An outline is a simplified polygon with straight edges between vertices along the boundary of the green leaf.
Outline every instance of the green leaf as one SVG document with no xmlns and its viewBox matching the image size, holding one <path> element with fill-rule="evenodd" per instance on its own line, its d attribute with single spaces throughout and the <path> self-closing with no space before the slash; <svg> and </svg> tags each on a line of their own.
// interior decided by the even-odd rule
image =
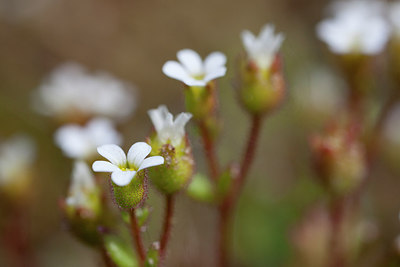
<svg viewBox="0 0 400 267">
<path fill-rule="evenodd" d="M 187 189 L 187 194 L 194 199 L 198 201 L 205 202 L 211 202 L 215 199 L 214 196 L 214 190 L 213 186 L 209 180 L 205 175 L 198 173 L 196 174 L 195 174 L 192 180 Z"/>
<path fill-rule="evenodd" d="M 125 243 L 122 239 L 114 235 L 106 235 L 104 238 L 104 242 L 105 248 L 113 262 L 119 267 L 139 267 L 139 265 L 131 247 Z"/>
</svg>

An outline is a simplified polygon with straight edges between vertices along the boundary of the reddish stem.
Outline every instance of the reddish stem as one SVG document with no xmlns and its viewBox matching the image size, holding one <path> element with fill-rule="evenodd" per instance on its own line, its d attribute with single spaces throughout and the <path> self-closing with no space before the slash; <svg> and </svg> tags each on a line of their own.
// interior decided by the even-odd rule
<svg viewBox="0 0 400 267">
<path fill-rule="evenodd" d="M 235 180 L 231 190 L 227 195 L 221 204 L 219 208 L 219 253 L 219 257 L 218 262 L 220 267 L 224 267 L 229 266 L 228 255 L 229 234 L 230 232 L 229 225 L 231 220 L 232 214 L 241 191 L 253 161 L 257 142 L 261 128 L 261 117 L 258 115 L 253 115 L 252 120 L 252 124 L 249 135 L 247 143 L 240 167 L 239 173 Z"/>
<path fill-rule="evenodd" d="M 346 266 L 346 261 L 342 244 L 343 240 L 342 239 L 342 229 L 345 210 L 345 203 L 344 199 L 336 199 L 332 201 L 330 210 L 331 230 L 330 236 L 331 240 L 330 239 L 331 245 L 331 258 L 329 266 L 332 267 L 342 267 Z"/>
<path fill-rule="evenodd" d="M 113 261 L 110 257 L 108 252 L 105 247 L 104 244 L 102 244 L 100 250 L 104 263 L 106 267 L 116 267 L 116 266 Z"/>
<path fill-rule="evenodd" d="M 135 213 L 135 209 L 131 209 L 131 211 L 129 213 L 130 215 L 131 229 L 134 241 L 137 251 L 137 253 L 139 257 L 140 266 L 144 266 L 145 259 L 146 257 L 146 253 L 144 248 L 143 243 L 141 236 L 140 230 L 137 219 Z"/>
<path fill-rule="evenodd" d="M 164 221 L 163 230 L 160 243 L 160 261 L 162 267 L 164 264 L 168 242 L 169 240 L 172 227 L 172 223 L 174 208 L 174 196 L 172 195 L 167 195 L 166 198 L 166 204 L 165 217 Z"/>
<path fill-rule="evenodd" d="M 203 143 L 205 153 L 207 162 L 211 177 L 215 182 L 218 178 L 219 170 L 218 162 L 215 149 L 215 145 L 211 135 L 208 128 L 204 121 L 202 121 L 198 123 Z"/>
</svg>

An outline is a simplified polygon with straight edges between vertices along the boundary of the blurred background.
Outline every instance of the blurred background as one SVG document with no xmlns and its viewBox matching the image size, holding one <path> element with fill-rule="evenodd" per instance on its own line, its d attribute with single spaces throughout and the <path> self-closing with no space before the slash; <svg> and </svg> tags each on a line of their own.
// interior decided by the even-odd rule
<svg viewBox="0 0 400 267">
<path fill-rule="evenodd" d="M 0 138 L 5 139 L 16 133 L 26 133 L 32 136 L 37 144 L 38 154 L 32 191 L 31 205 L 25 210 L 29 215 L 29 233 L 38 266 L 99 266 L 101 261 L 96 252 L 81 244 L 65 230 L 58 204 L 59 199 L 65 196 L 69 184 L 72 162 L 54 145 L 53 134 L 58 125 L 50 118 L 36 113 L 32 107 L 32 94 L 52 70 L 60 64 L 71 61 L 79 63 L 91 70 L 104 70 L 125 81 L 136 86 L 137 108 L 132 116 L 118 126 L 124 137 L 124 147 L 128 148 L 133 142 L 144 140 L 152 126 L 146 111 L 165 103 L 173 114 L 184 111 L 182 87 L 177 81 L 167 78 L 160 70 L 165 61 L 175 59 L 177 50 L 190 47 L 204 57 L 212 51 L 225 52 L 228 58 L 228 71 L 226 76 L 219 80 L 220 114 L 223 121 L 223 131 L 218 144 L 218 153 L 223 164 L 238 159 L 245 141 L 249 120 L 237 102 L 233 84 L 237 57 L 243 50 L 239 33 L 246 28 L 257 34 L 264 23 L 272 22 L 286 37 L 282 50 L 288 86 L 288 94 L 284 106 L 267 119 L 262 131 L 255 161 L 236 213 L 232 254 L 235 266 L 297 266 L 292 243 L 293 229 L 308 209 L 323 198 L 320 186 L 315 182 L 311 168 L 308 141 L 309 135 L 320 130 L 343 95 L 343 82 L 328 51 L 315 35 L 315 25 L 325 14 L 324 9 L 330 1 L 312 0 L 229 0 L 214 1 L 160 0 L 145 1 L 129 0 L 0 0 Z M 214 234 L 217 216 L 213 207 L 193 201 L 184 194 L 179 195 L 167 266 L 213 266 L 216 252 Z M 372 219 L 377 235 L 373 251 L 359 266 L 377 266 L 375 259 L 380 257 L 400 232 L 398 217 L 400 198 L 399 190 L 400 186 L 398 163 L 382 155 L 374 168 L 362 206 L 366 218 Z M 148 245 L 157 238 L 161 227 L 163 207 L 161 195 L 152 189 L 148 200 L 154 208 L 150 225 L 151 231 L 143 235 Z M 199 171 L 206 172 L 200 140 L 189 122 L 188 129 Z M 4 248 L 0 248 L 0 265 L 4 267 Z M 310 88 L 321 89 L 313 93 Z"/>
</svg>

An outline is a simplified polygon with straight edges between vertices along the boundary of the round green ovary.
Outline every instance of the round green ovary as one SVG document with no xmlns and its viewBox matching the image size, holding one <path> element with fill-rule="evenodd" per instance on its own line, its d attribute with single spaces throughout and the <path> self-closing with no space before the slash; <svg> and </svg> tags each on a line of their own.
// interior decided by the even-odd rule
<svg viewBox="0 0 400 267">
<path fill-rule="evenodd" d="M 120 208 L 125 209 L 130 209 L 134 208 L 141 203 L 145 196 L 145 192 L 146 188 L 145 189 L 144 179 L 142 175 L 136 175 L 132 180 L 129 185 L 125 186 L 119 186 L 112 182 L 114 197 L 116 202 Z"/>
</svg>

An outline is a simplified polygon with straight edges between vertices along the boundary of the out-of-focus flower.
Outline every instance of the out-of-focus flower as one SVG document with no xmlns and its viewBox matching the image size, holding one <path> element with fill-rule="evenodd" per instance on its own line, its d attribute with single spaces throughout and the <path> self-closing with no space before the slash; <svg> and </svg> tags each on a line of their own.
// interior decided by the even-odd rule
<svg viewBox="0 0 400 267">
<path fill-rule="evenodd" d="M 8 195 L 18 195 L 28 188 L 32 174 L 32 168 L 36 155 L 36 150 L 35 145 L 31 138 L 23 135 L 16 135 L 0 145 L 0 189 L 5 191 Z"/>
<path fill-rule="evenodd" d="M 55 134 L 55 142 L 62 150 L 66 156 L 77 159 L 90 159 L 96 157 L 96 150 L 99 146 L 112 143 L 120 145 L 122 139 L 121 135 L 116 130 L 110 120 L 102 118 L 97 118 L 90 121 L 86 126 L 82 126 L 75 124 L 71 124 L 65 125 L 58 129 Z"/>
<path fill-rule="evenodd" d="M 382 52 L 389 38 L 390 32 L 390 27 L 386 20 L 380 15 L 383 9 L 380 3 L 373 1 L 361 1 L 357 0 L 355 1 L 338 2 L 333 6 L 334 16 L 319 23 L 317 27 L 317 33 L 319 38 L 327 44 L 332 52 L 339 54 L 359 54 L 374 55 Z"/>
<path fill-rule="evenodd" d="M 89 167 L 85 162 L 81 161 L 75 161 L 72 174 L 72 179 L 69 190 L 68 195 L 66 199 L 66 205 L 74 208 L 75 209 L 77 208 L 91 210 L 96 213 L 98 212 L 100 198 L 98 185 L 97 187 L 94 176 L 91 171 Z"/>
<path fill-rule="evenodd" d="M 282 33 L 274 34 L 274 26 L 271 24 L 266 24 L 261 30 L 258 37 L 254 36 L 250 31 L 246 30 L 242 32 L 242 41 L 248 56 L 250 60 L 254 62 L 259 68 L 264 69 L 269 69 L 284 39 L 284 35 Z"/>
<path fill-rule="evenodd" d="M 211 81 L 217 78 L 224 76 L 226 72 L 226 57 L 223 53 L 219 52 L 214 52 L 208 55 L 204 61 L 204 63 L 198 53 L 190 49 L 184 49 L 177 52 L 177 57 L 180 62 L 174 61 L 167 61 L 163 66 L 162 70 L 164 74 L 171 78 L 181 81 L 189 86 L 205 86 Z"/>
<path fill-rule="evenodd" d="M 186 124 L 192 116 L 190 113 L 181 113 L 177 116 L 175 120 L 173 119 L 173 115 L 170 113 L 165 105 L 161 105 L 156 109 L 152 109 L 147 112 L 150 117 L 157 133 L 157 136 L 161 143 L 166 144 L 169 140 L 174 147 L 179 146 L 184 139 L 185 134 L 185 130 L 184 128 Z"/>
<path fill-rule="evenodd" d="M 173 121 L 173 116 L 168 110 L 166 106 L 162 105 L 155 109 L 149 110 L 148 113 L 154 125 L 157 134 L 151 136 L 148 140 L 148 142 L 153 149 L 152 155 L 160 154 L 165 160 L 165 164 L 161 166 L 153 168 L 149 171 L 151 181 L 160 191 L 166 194 L 172 194 L 182 189 L 187 183 L 193 174 L 194 164 L 191 147 L 185 135 L 185 126 L 192 116 L 190 113 L 181 113 Z"/>
<path fill-rule="evenodd" d="M 389 12 L 389 17 L 392 24 L 393 29 L 393 33 L 398 37 L 400 38 L 400 1 L 398 1 L 393 3 L 388 6 Z"/>
<path fill-rule="evenodd" d="M 40 112 L 46 115 L 53 116 L 63 120 L 78 117 L 84 117 L 103 116 L 117 118 L 123 118 L 129 116 L 135 107 L 136 103 L 133 88 L 125 83 L 118 80 L 109 74 L 102 72 L 90 74 L 80 65 L 73 63 L 67 63 L 55 69 L 38 89 L 34 97 L 34 107 Z"/>
<path fill-rule="evenodd" d="M 111 178 L 114 183 L 119 186 L 127 186 L 140 170 L 151 167 L 163 164 L 164 162 L 164 158 L 160 156 L 154 156 L 146 158 L 151 151 L 151 146 L 143 142 L 137 142 L 131 146 L 126 157 L 124 151 L 119 146 L 111 144 L 98 147 L 97 152 L 111 162 L 103 161 L 95 161 L 92 167 L 95 172 L 111 172 Z"/>
</svg>

